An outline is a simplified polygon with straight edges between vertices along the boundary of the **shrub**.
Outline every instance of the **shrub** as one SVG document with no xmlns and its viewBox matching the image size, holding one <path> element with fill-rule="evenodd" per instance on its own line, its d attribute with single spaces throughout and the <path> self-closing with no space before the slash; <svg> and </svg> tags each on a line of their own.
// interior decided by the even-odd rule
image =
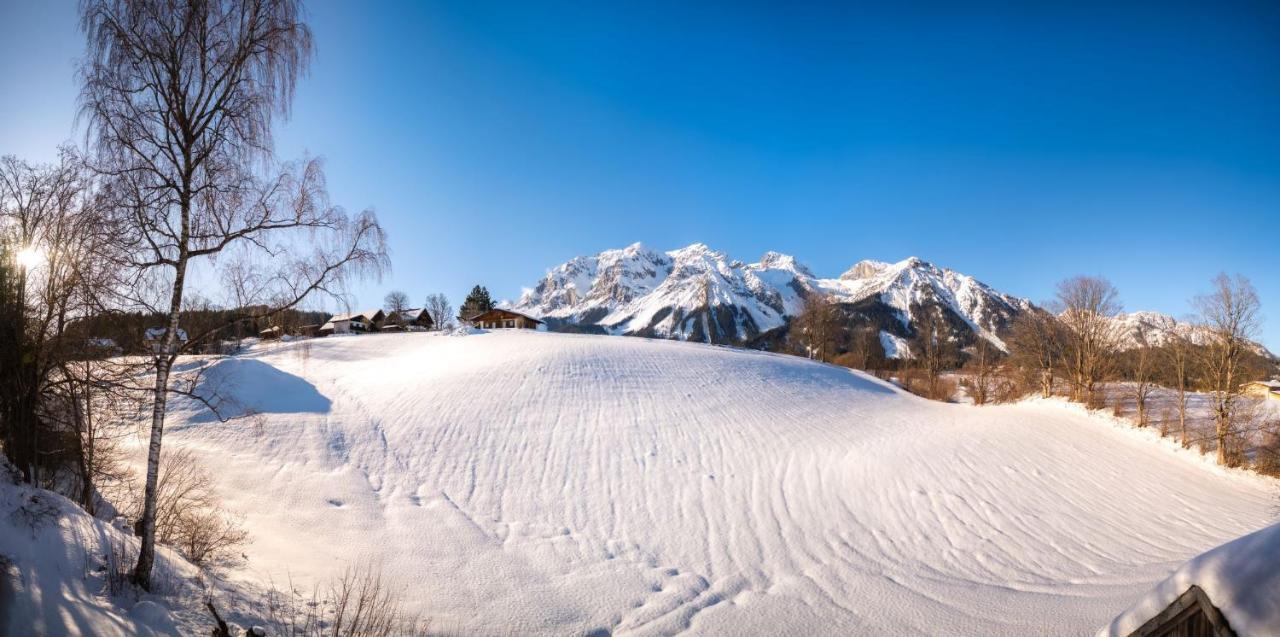
<svg viewBox="0 0 1280 637">
<path fill-rule="evenodd" d="M 239 520 L 223 509 L 214 489 L 211 477 L 190 452 L 180 449 L 166 450 L 162 454 L 157 485 L 156 534 L 157 541 L 175 548 L 194 564 L 203 565 L 232 556 L 247 540 L 247 534 L 243 529 Z M 140 520 L 143 506 L 143 494 L 141 488 L 134 484 L 127 494 L 128 501 L 123 509 L 131 520 Z"/>
<path fill-rule="evenodd" d="M 428 622 L 404 610 L 400 593 L 388 587 L 380 568 L 362 564 L 347 566 L 341 574 L 321 589 L 318 585 L 307 597 L 290 587 L 286 592 L 271 586 L 266 593 L 266 601 L 268 634 L 301 637 L 414 637 L 427 634 Z"/>
</svg>

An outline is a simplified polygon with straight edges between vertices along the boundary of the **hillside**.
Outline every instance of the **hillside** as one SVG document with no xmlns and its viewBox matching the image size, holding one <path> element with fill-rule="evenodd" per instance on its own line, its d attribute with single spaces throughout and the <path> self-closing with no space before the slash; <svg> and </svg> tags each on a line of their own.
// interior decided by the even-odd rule
<svg viewBox="0 0 1280 637">
<path fill-rule="evenodd" d="M 668 341 L 522 332 L 465 335 L 399 334 L 281 343 L 218 364 L 210 378 L 252 415 L 221 423 L 179 404 L 165 443 L 195 449 L 218 473 L 227 506 L 244 514 L 253 537 L 243 578 L 311 583 L 356 558 L 381 564 L 441 632 L 495 634 L 666 634 L 687 629 L 700 633 L 851 634 L 1085 634 L 1105 625 L 1188 557 L 1267 524 L 1274 516 L 1273 482 L 1215 469 L 1195 455 L 1174 451 L 1106 422 L 1051 403 L 980 408 L 923 401 L 856 372 L 791 357 Z"/>
</svg>

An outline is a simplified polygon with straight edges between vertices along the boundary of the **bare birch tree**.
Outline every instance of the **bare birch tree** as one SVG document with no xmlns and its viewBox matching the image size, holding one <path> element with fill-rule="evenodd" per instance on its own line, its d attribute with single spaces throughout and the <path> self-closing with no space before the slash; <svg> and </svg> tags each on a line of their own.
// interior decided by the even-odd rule
<svg viewBox="0 0 1280 637">
<path fill-rule="evenodd" d="M 404 325 L 404 312 L 409 309 L 409 298 L 407 294 L 399 290 L 393 290 L 386 295 L 384 299 L 384 307 L 387 317 L 387 322 L 394 325 Z"/>
<path fill-rule="evenodd" d="M 1033 372 L 1036 377 L 1041 397 L 1048 398 L 1052 395 L 1055 368 L 1062 363 L 1063 355 L 1063 337 L 1060 323 L 1048 313 L 1033 309 L 1018 316 L 1013 323 L 1009 339 L 1011 354 L 1020 366 Z"/>
<path fill-rule="evenodd" d="M 441 293 L 427 295 L 424 306 L 424 309 L 432 319 L 433 327 L 439 330 L 447 329 L 453 326 L 453 310 L 450 303 L 445 295 Z"/>
<path fill-rule="evenodd" d="M 1115 362 L 1115 354 L 1120 345 L 1123 334 L 1114 318 L 1121 310 L 1117 289 L 1106 279 L 1099 277 L 1076 277 L 1060 282 L 1057 287 L 1056 306 L 1059 320 L 1065 329 L 1065 353 L 1072 400 L 1096 404 L 1098 384 L 1105 379 Z"/>
<path fill-rule="evenodd" d="M 938 400 L 950 397 L 941 395 L 939 382 L 942 372 L 955 363 L 956 347 L 947 324 L 941 315 L 941 311 L 924 306 L 916 319 L 916 333 L 911 342 L 913 361 L 925 375 L 927 385 L 926 396 Z"/>
<path fill-rule="evenodd" d="M 1149 423 L 1149 400 L 1155 386 L 1154 379 L 1156 359 L 1155 352 L 1145 328 L 1140 327 L 1135 337 L 1137 341 L 1135 348 L 1130 351 L 1131 373 L 1131 388 L 1137 414 L 1137 423 L 1139 427 L 1146 427 Z"/>
<path fill-rule="evenodd" d="M 1212 291 L 1194 298 L 1193 303 L 1199 314 L 1198 320 L 1207 334 L 1207 342 L 1202 349 L 1202 367 L 1213 410 L 1218 463 L 1224 465 L 1232 464 L 1237 461 L 1230 452 L 1238 400 L 1242 390 L 1242 383 L 1247 379 L 1243 373 L 1247 350 L 1260 326 L 1260 302 L 1254 288 L 1247 278 L 1238 275 L 1234 278 L 1220 273 L 1212 282 Z"/>
<path fill-rule="evenodd" d="M 993 364 L 994 353 L 991 345 L 984 337 L 979 336 L 975 344 L 967 366 L 971 372 L 969 385 L 972 391 L 971 396 L 975 405 L 983 405 L 990 401 L 994 380 L 995 368 Z"/>
<path fill-rule="evenodd" d="M 1171 388 L 1175 391 L 1175 404 L 1177 408 L 1180 444 L 1184 449 L 1190 446 L 1187 428 L 1187 410 L 1189 395 L 1194 382 L 1195 364 L 1195 349 L 1189 337 L 1174 332 L 1162 350 L 1166 370 Z"/>
<path fill-rule="evenodd" d="M 804 309 L 795 319 L 795 326 L 800 329 L 792 331 L 798 338 L 801 347 L 807 357 L 824 362 L 829 362 L 835 354 L 834 348 L 838 324 L 838 307 L 825 295 L 813 294 L 806 300 Z"/>
<path fill-rule="evenodd" d="M 275 116 L 287 114 L 297 79 L 312 59 L 312 40 L 298 0 L 85 0 L 81 6 L 81 25 L 88 43 L 82 69 L 81 114 L 86 118 L 95 167 L 106 180 L 120 242 L 127 255 L 119 265 L 132 275 L 133 302 L 164 315 L 163 335 L 155 352 L 151 428 L 141 525 L 142 544 L 132 580 L 143 589 L 150 590 L 155 538 L 156 493 L 167 396 L 175 358 L 209 334 L 196 334 L 184 344 L 177 337 L 188 281 L 198 268 L 254 259 L 268 273 L 256 279 L 248 296 L 269 305 L 264 315 L 297 305 L 311 293 L 336 293 L 347 277 L 381 270 L 386 265 L 385 236 L 370 210 L 353 217 L 327 202 L 322 166 L 317 159 L 280 167 L 273 158 L 271 129 Z"/>
</svg>

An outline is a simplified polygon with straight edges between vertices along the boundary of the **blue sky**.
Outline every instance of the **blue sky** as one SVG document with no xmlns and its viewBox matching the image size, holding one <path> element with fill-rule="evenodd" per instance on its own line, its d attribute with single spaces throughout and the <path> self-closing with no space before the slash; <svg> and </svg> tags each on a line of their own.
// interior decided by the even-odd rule
<svg viewBox="0 0 1280 637">
<path fill-rule="evenodd" d="M 913 254 L 1037 301 L 1051 296 L 1054 282 L 1076 274 L 1104 274 L 1118 286 L 1126 307 L 1181 314 L 1218 270 L 1251 277 L 1263 301 L 1265 344 L 1280 352 L 1280 4 L 1272 2 L 1138 3 L 918 3 L 852 4 L 423 2 L 401 3 L 313 2 L 309 7 L 319 55 L 299 91 L 291 119 L 278 128 L 277 151 L 282 156 L 324 155 L 333 199 L 351 209 L 373 206 L 390 233 L 394 271 L 381 282 L 358 286 L 360 305 L 377 305 L 387 289 L 405 289 L 415 300 L 441 290 L 458 302 L 473 283 L 484 283 L 497 297 L 512 297 L 567 258 L 640 241 L 665 250 L 700 241 L 747 261 L 771 249 L 794 254 L 820 275 L 834 276 L 862 258 L 896 261 Z M 58 142 L 74 138 L 75 61 L 82 48 L 73 2 L 0 2 L 0 153 L 46 160 Z"/>
</svg>

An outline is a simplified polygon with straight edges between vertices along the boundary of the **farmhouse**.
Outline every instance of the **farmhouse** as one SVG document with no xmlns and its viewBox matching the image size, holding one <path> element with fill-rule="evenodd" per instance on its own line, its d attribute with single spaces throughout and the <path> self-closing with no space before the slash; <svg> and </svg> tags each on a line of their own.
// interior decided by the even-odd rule
<svg viewBox="0 0 1280 637">
<path fill-rule="evenodd" d="M 465 319 L 475 327 L 486 329 L 535 329 L 542 321 L 520 313 L 509 310 L 496 308 Z"/>
<path fill-rule="evenodd" d="M 1255 381 L 1244 384 L 1243 391 L 1245 395 L 1262 398 L 1267 398 L 1280 399 L 1280 380 L 1271 380 L 1267 381 Z"/>
<path fill-rule="evenodd" d="M 273 326 L 266 329 L 259 331 L 258 335 L 261 340 L 275 340 L 280 339 L 283 335 L 284 331 L 281 326 Z"/>
<path fill-rule="evenodd" d="M 421 329 L 431 329 L 434 323 L 429 313 L 423 308 L 414 308 L 388 313 L 382 329 L 384 331 L 399 331 Z"/>
<path fill-rule="evenodd" d="M 323 325 L 318 329 L 318 334 L 322 336 L 333 334 L 364 333 L 378 330 L 385 318 L 384 311 L 380 310 L 368 310 L 351 313 L 334 315 Z"/>
<path fill-rule="evenodd" d="M 145 346 L 154 353 L 161 353 L 163 344 L 162 340 L 165 334 L 165 327 L 152 327 L 145 330 L 143 341 Z M 187 334 L 184 329 L 178 328 L 176 331 L 176 337 L 177 345 L 180 347 L 187 342 L 188 338 Z"/>
</svg>

